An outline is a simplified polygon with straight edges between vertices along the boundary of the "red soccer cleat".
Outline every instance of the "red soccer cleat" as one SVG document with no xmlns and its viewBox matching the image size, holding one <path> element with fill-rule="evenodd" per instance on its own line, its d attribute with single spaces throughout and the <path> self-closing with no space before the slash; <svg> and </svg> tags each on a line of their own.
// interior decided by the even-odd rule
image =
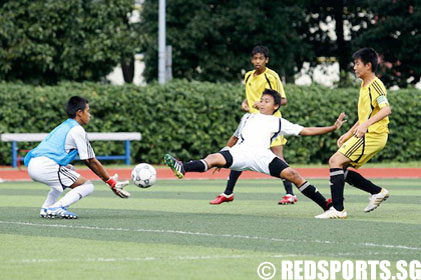
<svg viewBox="0 0 421 280">
<path fill-rule="evenodd" d="M 209 202 L 209 204 L 211 204 L 215 205 L 220 204 L 226 202 L 232 202 L 234 200 L 234 196 L 233 194 L 229 195 L 222 193 L 222 194 L 217 196 L 217 198 Z"/>
<path fill-rule="evenodd" d="M 284 196 L 282 200 L 277 203 L 280 205 L 284 205 L 293 204 L 297 203 L 298 200 L 296 196 L 294 195 L 288 194 Z"/>
</svg>

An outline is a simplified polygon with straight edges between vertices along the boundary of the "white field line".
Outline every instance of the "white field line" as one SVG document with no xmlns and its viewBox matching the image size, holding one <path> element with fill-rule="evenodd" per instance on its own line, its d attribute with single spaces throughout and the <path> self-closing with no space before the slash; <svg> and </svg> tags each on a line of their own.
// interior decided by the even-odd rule
<svg viewBox="0 0 421 280">
<path fill-rule="evenodd" d="M 343 243 L 326 240 L 320 240 L 286 239 L 275 238 L 254 236 L 243 235 L 227 234 L 219 234 L 200 232 L 194 232 L 174 230 L 146 229 L 113 228 L 109 227 L 99 227 L 71 225 L 57 224 L 39 224 L 26 222 L 0 221 L 0 224 L 12 224 L 24 226 L 41 227 L 66 228 L 73 229 L 93 230 L 104 231 L 113 231 L 136 232 L 156 233 L 188 235 L 204 236 L 209 237 L 216 237 L 233 238 L 265 241 L 284 242 L 316 243 L 323 244 L 341 244 Z M 347 243 L 353 245 L 367 247 L 378 247 L 396 250 L 396 249 L 407 250 L 421 251 L 421 247 L 412 247 L 401 245 L 381 244 L 369 243 L 366 242 L 362 243 Z"/>
<path fill-rule="evenodd" d="M 70 262 L 74 263 L 79 262 L 91 262 L 95 263 L 110 262 L 133 262 L 156 261 L 171 261 L 198 260 L 209 260 L 230 259 L 234 259 L 261 258 L 281 258 L 294 257 L 298 255 L 264 255 L 260 256 L 252 255 L 216 255 L 194 256 L 185 256 L 163 257 L 137 257 L 115 258 L 104 258 L 100 257 L 96 258 L 74 259 L 32 259 L 10 260 L 2 263 L 13 263 L 26 264 L 39 263 L 62 262 Z"/>
</svg>

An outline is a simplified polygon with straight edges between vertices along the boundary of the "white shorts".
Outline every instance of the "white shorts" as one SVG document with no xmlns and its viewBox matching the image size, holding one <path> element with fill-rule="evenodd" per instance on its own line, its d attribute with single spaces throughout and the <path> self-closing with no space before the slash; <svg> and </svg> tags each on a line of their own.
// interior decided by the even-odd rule
<svg viewBox="0 0 421 280">
<path fill-rule="evenodd" d="M 64 190 L 66 188 L 71 186 L 81 175 L 76 172 L 67 168 L 68 167 L 58 165 L 56 162 L 46 157 L 41 156 L 41 157 L 32 158 L 28 165 L 28 172 L 31 178 L 35 181 L 42 183 L 55 188 L 60 187 Z"/>
<path fill-rule="evenodd" d="M 232 164 L 229 168 L 233 170 L 240 171 L 250 170 L 270 175 L 269 164 L 277 157 L 270 149 L 266 149 L 252 148 L 246 146 L 240 145 L 236 145 L 228 150 L 232 156 L 233 160 Z"/>
</svg>

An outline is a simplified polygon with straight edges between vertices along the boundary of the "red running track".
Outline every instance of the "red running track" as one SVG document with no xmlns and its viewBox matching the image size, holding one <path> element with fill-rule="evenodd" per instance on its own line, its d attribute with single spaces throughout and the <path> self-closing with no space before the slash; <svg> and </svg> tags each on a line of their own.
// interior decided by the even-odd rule
<svg viewBox="0 0 421 280">
<path fill-rule="evenodd" d="M 357 171 L 367 178 L 421 178 L 421 168 L 365 168 Z M 0 169 L 0 178 L 7 181 L 29 181 L 31 180 L 26 170 L 5 169 L 3 170 Z M 298 172 L 305 178 L 316 178 L 325 179 L 329 178 L 329 173 L 328 168 L 297 168 Z M 188 173 L 185 177 L 185 179 L 227 179 L 230 170 L 225 169 L 218 173 L 212 174 L 212 170 L 204 173 Z M 245 171 L 240 178 L 244 179 L 267 179 L 272 177 L 252 171 Z M 157 168 L 158 179 L 175 179 L 175 177 L 170 169 L 166 168 Z M 130 179 L 131 169 L 107 169 L 111 175 L 118 172 L 120 179 Z M 95 180 L 99 180 L 93 172 L 88 169 L 78 169 L 77 172 L 88 179 Z"/>
</svg>

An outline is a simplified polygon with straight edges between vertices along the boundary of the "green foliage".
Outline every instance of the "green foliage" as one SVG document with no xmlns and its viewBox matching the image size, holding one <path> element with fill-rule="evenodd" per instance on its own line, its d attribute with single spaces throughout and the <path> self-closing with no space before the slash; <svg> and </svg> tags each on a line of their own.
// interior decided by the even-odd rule
<svg viewBox="0 0 421 280">
<path fill-rule="evenodd" d="M 363 47 L 371 47 L 377 50 L 382 59 L 378 74 L 382 77 L 382 81 L 389 87 L 396 85 L 405 89 L 409 83 L 414 85 L 420 81 L 421 73 L 421 55 L 418 49 L 420 44 L 421 36 L 419 32 L 421 19 L 421 12 L 419 8 L 420 0 L 401 1 L 389 0 L 385 1 L 369 0 L 350 1 L 330 0 L 304 0 L 303 9 L 307 16 L 304 21 L 298 24 L 298 32 L 301 36 L 301 43 L 311 47 L 312 52 L 306 53 L 302 60 L 310 62 L 312 69 L 321 63 L 317 60 L 321 57 L 334 57 L 339 63 L 341 71 L 352 72 L 352 53 Z M 347 87 L 346 77 L 341 74 L 340 78 L 346 80 L 340 82 L 338 86 Z M 326 26 L 332 26 L 335 25 L 334 30 L 327 30 Z M 331 36 L 332 31 L 334 31 L 336 36 Z"/>
<path fill-rule="evenodd" d="M 64 106 L 68 98 L 73 95 L 81 95 L 88 98 L 93 118 L 86 128 L 88 132 L 142 132 L 142 141 L 132 143 L 132 161 L 138 162 L 160 163 L 164 153 L 169 152 L 176 154 L 180 159 L 186 160 L 203 157 L 222 148 L 235 130 L 242 115 L 240 105 L 244 95 L 244 89 L 240 84 L 196 82 L 188 82 L 184 80 L 175 80 L 162 86 L 154 83 L 146 87 L 139 87 L 131 85 L 117 86 L 92 83 L 62 83 L 57 86 L 48 86 L 42 87 L 18 84 L 0 83 L 0 133 L 49 132 L 66 118 Z M 291 163 L 326 163 L 330 156 L 337 150 L 336 139 L 353 125 L 357 119 L 358 88 L 331 89 L 320 86 L 303 87 L 286 85 L 288 104 L 282 108 L 284 117 L 293 122 L 306 126 L 320 126 L 331 125 L 342 110 L 348 115 L 348 121 L 340 131 L 321 136 L 289 137 L 284 152 L 286 160 Z M 421 142 L 419 136 L 421 132 L 421 100 L 416 88 L 389 92 L 388 98 L 392 106 L 389 141 L 385 149 L 372 161 L 397 161 L 401 162 L 420 160 Z M 122 154 L 124 150 L 124 142 L 99 142 L 92 143 L 97 155 Z M 10 143 L 0 143 L 0 164 L 11 164 Z M 37 143 L 20 143 L 18 148 L 33 148 Z"/>
<path fill-rule="evenodd" d="M 420 81 L 421 75 L 421 54 L 419 50 L 421 43 L 420 25 L 421 19 L 420 0 L 400 1 L 385 1 L 365 0 L 369 3 L 372 15 L 372 25 L 368 28 L 358 37 L 351 43 L 355 49 L 367 46 L 375 48 L 381 56 L 382 63 L 379 68 L 378 74 L 381 75 L 383 82 L 389 86 L 396 85 L 402 88 L 407 87 L 409 83 L 414 85 Z"/>
<path fill-rule="evenodd" d="M 320 58 L 332 58 L 340 64 L 340 71 L 352 72 L 352 53 L 365 46 L 374 47 L 384 59 L 380 73 L 386 86 L 398 85 L 402 88 L 407 87 L 408 83 L 416 84 L 421 77 L 419 48 L 420 42 L 419 26 L 421 11 L 415 7 L 421 0 L 401 1 L 386 1 L 364 0 L 354 1 L 332 0 L 314 0 L 282 1 L 282 5 L 273 0 L 249 0 L 235 1 L 213 0 L 196 1 L 192 0 L 168 0 L 166 9 L 167 19 L 167 44 L 173 46 L 173 73 L 175 78 L 206 81 L 238 81 L 241 77 L 241 71 L 252 68 L 247 55 L 255 44 L 263 44 L 269 47 L 271 53 L 269 67 L 276 71 L 289 82 L 293 81 L 294 75 L 300 71 L 304 62 L 309 62 L 312 71 L 320 62 Z M 155 80 L 157 76 L 158 1 L 145 0 L 142 12 L 142 22 L 139 26 L 146 39 L 142 47 L 146 65 L 144 74 L 147 81 Z M 340 75 L 341 82 L 336 85 L 340 87 L 348 87 L 347 75 Z"/>
<path fill-rule="evenodd" d="M 122 58 L 132 57 L 136 51 L 138 36 L 134 32 L 128 22 L 128 14 L 133 10 L 133 0 L 98 1 L 70 0 L 47 1 L 41 0 L 19 0 L 17 1 L 1 1 L 0 8 L 0 80 L 11 81 L 21 81 L 39 84 L 47 83 L 48 84 L 63 80 L 81 81 L 86 80 L 97 81 L 103 78 L 119 63 Z"/>
<path fill-rule="evenodd" d="M 278 1 L 256 0 L 241 1 L 207 0 L 200 1 L 190 0 L 169 0 L 166 7 L 167 25 L 167 44 L 173 47 L 173 77 L 178 78 L 185 78 L 191 80 L 212 81 L 237 81 L 242 78 L 241 71 L 253 69 L 250 60 L 250 52 L 255 45 L 262 44 L 266 45 L 270 51 L 270 62 L 268 66 L 284 76 L 293 76 L 297 58 L 312 50 L 300 42 L 299 34 L 293 26 L 302 21 L 305 15 L 295 1 L 288 0 L 279 5 Z M 144 48 L 144 57 L 146 65 L 144 75 L 147 81 L 155 80 L 158 72 L 157 48 L 158 32 L 158 1 L 146 0 L 143 5 L 141 31 L 145 33 L 147 38 Z"/>
</svg>

